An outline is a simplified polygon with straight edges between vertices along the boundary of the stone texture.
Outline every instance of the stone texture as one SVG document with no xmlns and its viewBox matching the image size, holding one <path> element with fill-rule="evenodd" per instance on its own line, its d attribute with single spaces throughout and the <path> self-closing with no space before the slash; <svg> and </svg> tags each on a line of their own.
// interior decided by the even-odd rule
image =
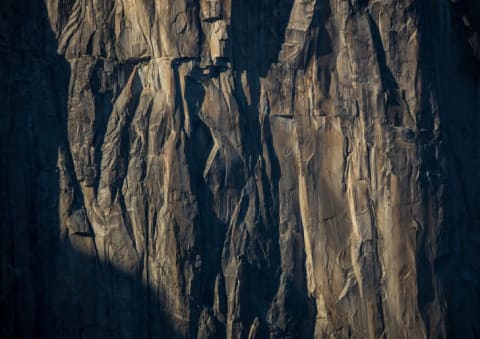
<svg viewBox="0 0 480 339">
<path fill-rule="evenodd" d="M 480 336 L 479 290 L 480 196 L 480 119 L 480 5 L 474 0 L 260 0 L 43 0 L 5 0 L 0 3 L 0 225 L 0 337 L 10 338 L 435 338 Z"/>
</svg>

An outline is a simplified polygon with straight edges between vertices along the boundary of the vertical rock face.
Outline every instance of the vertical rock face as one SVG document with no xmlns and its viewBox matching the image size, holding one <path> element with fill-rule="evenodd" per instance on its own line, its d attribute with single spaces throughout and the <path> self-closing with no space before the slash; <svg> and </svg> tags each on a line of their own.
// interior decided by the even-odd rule
<svg viewBox="0 0 480 339">
<path fill-rule="evenodd" d="M 0 223 L 0 317 L 2 338 L 96 338 L 432 338 L 480 336 L 480 270 L 480 210 L 475 206 L 480 196 L 480 119 L 480 7 L 475 0 L 376 1 L 372 0 L 49 0 L 43 1 L 9 0 L 0 3 Z"/>
</svg>

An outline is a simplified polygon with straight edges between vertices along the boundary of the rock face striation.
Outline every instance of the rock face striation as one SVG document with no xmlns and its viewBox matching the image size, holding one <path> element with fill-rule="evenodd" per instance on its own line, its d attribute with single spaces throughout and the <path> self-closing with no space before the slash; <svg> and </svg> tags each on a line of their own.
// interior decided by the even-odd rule
<svg viewBox="0 0 480 339">
<path fill-rule="evenodd" d="M 474 338 L 480 336 L 480 191 L 480 4 L 475 0 L 24 0 L 2 0 L 0 6 L 0 332 L 1 338 Z"/>
</svg>

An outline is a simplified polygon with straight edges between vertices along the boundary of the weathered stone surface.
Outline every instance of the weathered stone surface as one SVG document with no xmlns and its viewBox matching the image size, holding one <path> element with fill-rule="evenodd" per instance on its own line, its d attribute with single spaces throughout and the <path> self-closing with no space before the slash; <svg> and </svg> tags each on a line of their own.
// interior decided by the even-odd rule
<svg viewBox="0 0 480 339">
<path fill-rule="evenodd" d="M 5 0 L 0 3 L 0 231 L 0 336 L 7 338 L 384 338 L 474 338 L 480 336 L 480 268 L 479 264 L 480 212 L 476 205 L 480 195 L 480 119 L 480 7 L 475 0 L 376 1 L 372 0 L 43 0 Z"/>
</svg>

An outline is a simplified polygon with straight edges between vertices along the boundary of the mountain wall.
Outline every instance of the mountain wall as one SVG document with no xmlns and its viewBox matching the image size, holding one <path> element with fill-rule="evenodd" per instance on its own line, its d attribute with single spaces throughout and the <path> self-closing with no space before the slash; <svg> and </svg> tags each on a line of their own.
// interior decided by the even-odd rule
<svg viewBox="0 0 480 339">
<path fill-rule="evenodd" d="M 480 3 L 472 0 L 8 0 L 0 3 L 0 336 L 6 338 L 474 338 L 480 336 L 480 210 L 477 205 L 480 198 Z"/>
</svg>

